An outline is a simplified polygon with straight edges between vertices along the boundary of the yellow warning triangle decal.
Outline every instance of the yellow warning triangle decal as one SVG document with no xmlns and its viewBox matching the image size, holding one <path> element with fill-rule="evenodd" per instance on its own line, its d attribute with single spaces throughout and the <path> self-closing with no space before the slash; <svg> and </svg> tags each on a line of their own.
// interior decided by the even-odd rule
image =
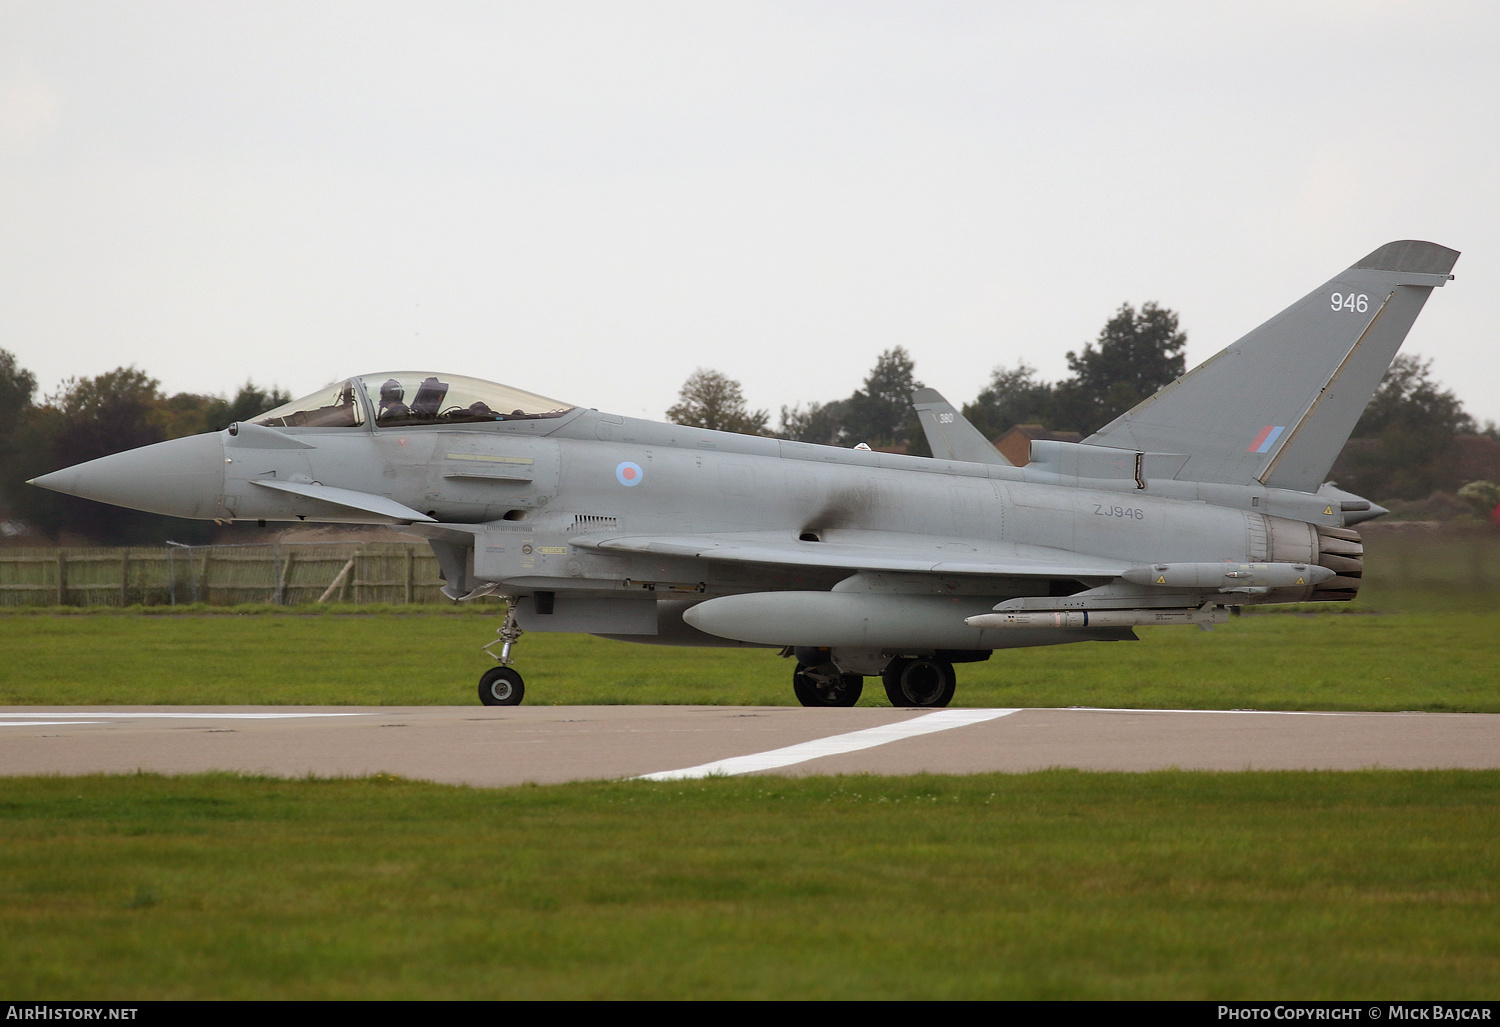
<svg viewBox="0 0 1500 1027">
<path fill-rule="evenodd" d="M 1303 579 L 1304 578 L 1299 577 L 1296 582 L 1297 585 L 1302 585 L 1305 583 Z"/>
<path fill-rule="evenodd" d="M 1156 582 L 1156 583 L 1160 583 L 1164 584 L 1164 578 L 1163 576 L 1159 576 Z"/>
<path fill-rule="evenodd" d="M 1326 515 L 1331 515 L 1333 512 L 1331 506 L 1326 506 L 1323 512 Z"/>
</svg>

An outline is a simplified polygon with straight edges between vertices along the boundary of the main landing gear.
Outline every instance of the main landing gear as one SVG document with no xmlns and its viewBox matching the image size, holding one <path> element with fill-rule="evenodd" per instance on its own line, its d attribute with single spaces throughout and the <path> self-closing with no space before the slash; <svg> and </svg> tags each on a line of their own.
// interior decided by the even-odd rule
<svg viewBox="0 0 1500 1027">
<path fill-rule="evenodd" d="M 515 604 L 513 600 L 508 605 L 506 617 L 497 632 L 498 638 L 482 648 L 501 664 L 487 671 L 480 679 L 478 693 L 481 703 L 487 706 L 511 706 L 520 704 L 524 696 L 524 683 L 521 675 L 510 665 L 512 661 L 511 650 L 523 633 L 515 619 Z M 491 650 L 496 643 L 502 644 L 501 652 L 497 657 Z"/>
<path fill-rule="evenodd" d="M 955 692 L 956 676 L 951 662 L 931 657 L 909 658 L 898 657 L 890 660 L 881 674 L 887 697 L 893 706 L 904 708 L 942 708 L 950 704 Z M 798 700 L 804 707 L 850 707 L 857 702 L 863 690 L 863 677 L 858 674 L 844 674 L 831 662 L 810 666 L 799 661 L 793 673 L 793 689 Z"/>
<path fill-rule="evenodd" d="M 926 657 L 911 659 L 897 657 L 889 663 L 881 675 L 891 705 L 899 707 L 946 707 L 952 700 L 956 685 L 956 676 L 952 664 L 945 660 Z"/>
<path fill-rule="evenodd" d="M 806 707 L 853 707 L 860 697 L 863 687 L 863 677 L 857 674 L 841 674 L 832 663 L 825 663 L 812 668 L 799 662 L 793 673 L 793 689 L 800 703 Z"/>
</svg>

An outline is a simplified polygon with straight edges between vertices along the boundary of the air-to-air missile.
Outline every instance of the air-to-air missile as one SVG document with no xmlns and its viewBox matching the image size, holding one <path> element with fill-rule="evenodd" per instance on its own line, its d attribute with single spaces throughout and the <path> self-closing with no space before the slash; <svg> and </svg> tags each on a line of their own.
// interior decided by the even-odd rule
<svg viewBox="0 0 1500 1027">
<path fill-rule="evenodd" d="M 1428 242 L 1400 241 L 1380 248 L 1080 443 L 1033 442 L 1028 464 L 1014 467 L 940 395 L 924 388 L 912 399 L 935 456 L 925 458 L 753 437 L 621 417 L 461 376 L 406 371 L 353 377 L 228 429 L 112 455 L 37 478 L 42 487 L 116 505 L 195 519 L 393 524 L 428 538 L 453 600 L 505 598 L 496 665 L 479 682 L 484 704 L 515 704 L 525 692 L 512 653 L 522 631 L 584 632 L 652 644 L 767 647 L 794 658 L 793 690 L 805 706 L 853 705 L 867 676 L 880 675 L 892 704 L 942 707 L 954 695 L 954 664 L 988 659 L 994 650 L 1070 642 L 1129 640 L 1143 624 L 1214 625 L 1236 606 L 1353 599 L 1360 585 L 1363 549 L 1354 525 L 1385 511 L 1323 480 L 1433 288 L 1448 282 L 1458 252 Z"/>
</svg>

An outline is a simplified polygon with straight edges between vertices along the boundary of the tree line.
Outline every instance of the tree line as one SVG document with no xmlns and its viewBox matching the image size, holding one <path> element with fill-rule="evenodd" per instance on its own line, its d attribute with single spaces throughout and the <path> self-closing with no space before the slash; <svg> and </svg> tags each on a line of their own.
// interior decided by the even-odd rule
<svg viewBox="0 0 1500 1027">
<path fill-rule="evenodd" d="M 1124 303 L 1091 342 L 1065 356 L 1070 374 L 1058 382 L 1046 382 L 1025 362 L 995 368 L 986 387 L 961 412 L 992 442 L 1019 424 L 1088 437 L 1184 373 L 1187 336 L 1176 313 L 1149 301 L 1137 309 Z M 1458 437 L 1480 432 L 1458 398 L 1432 378 L 1430 360 L 1398 354 L 1357 424 L 1339 463 L 1338 485 L 1378 501 L 1423 499 L 1437 491 L 1456 492 L 1467 483 L 1460 474 Z M 781 408 L 779 427 L 770 429 L 768 411 L 748 411 L 739 383 L 718 372 L 699 368 L 684 384 L 677 404 L 667 414 L 676 423 L 840 446 L 859 444 L 925 456 L 931 453 L 910 404 L 910 392 L 922 386 L 909 353 L 899 346 L 880 355 L 861 388 L 845 399 Z M 1492 422 L 1482 432 L 1500 442 L 1500 433 Z"/>
<path fill-rule="evenodd" d="M 89 378 L 71 378 L 38 402 L 36 377 L 0 349 L 0 529 L 12 535 L 23 525 L 42 540 L 109 545 L 210 541 L 214 526 L 108 507 L 24 485 L 26 479 L 84 461 L 168 439 L 218 430 L 290 400 L 285 392 L 247 382 L 232 396 L 163 392 L 158 381 L 132 365 Z M 1089 435 L 1184 373 L 1186 338 L 1175 312 L 1149 302 L 1138 308 L 1123 304 L 1092 341 L 1067 355 L 1068 377 L 1047 383 L 1026 362 L 994 369 L 985 387 L 962 413 L 992 441 L 1019 423 Z M 1356 427 L 1340 464 L 1340 486 L 1378 501 L 1424 498 L 1436 491 L 1456 492 L 1461 486 L 1457 437 L 1475 433 L 1477 427 L 1456 396 L 1432 379 L 1430 363 L 1416 356 L 1398 355 Z M 769 411 L 749 409 L 740 384 L 717 371 L 699 368 L 687 380 L 666 418 L 680 424 L 838 446 L 866 445 L 924 456 L 931 454 L 911 405 L 911 392 L 923 386 L 909 352 L 898 346 L 880 354 L 859 389 L 846 398 L 783 407 L 773 429 Z M 1500 435 L 1491 423 L 1483 430 L 1494 439 Z"/>
<path fill-rule="evenodd" d="M 1179 329 L 1177 315 L 1148 302 L 1138 311 L 1126 304 L 1113 316 L 1095 341 L 1066 356 L 1071 375 L 1058 383 L 1042 383 L 1028 364 L 994 370 L 988 387 L 962 411 L 986 436 L 994 439 L 1016 424 L 1039 424 L 1051 429 L 1091 433 L 1183 373 L 1186 334 Z M 931 454 L 911 406 L 910 394 L 924 384 L 916 378 L 914 361 L 902 346 L 881 353 L 862 386 L 847 398 L 781 408 L 779 428 L 770 430 L 768 411 L 748 411 L 739 383 L 718 372 L 699 368 L 684 384 L 677 404 L 667 411 L 668 419 L 680 424 L 767 435 L 813 443 L 846 446 L 860 444 L 925 456 Z"/>
<path fill-rule="evenodd" d="M 175 438 L 219 430 L 238 420 L 248 419 L 292 398 L 281 390 L 245 383 L 233 397 L 190 393 L 164 394 L 159 381 L 136 367 L 123 367 L 89 378 L 70 378 L 38 403 L 36 375 L 19 366 L 13 354 L 0 349 L 0 526 L 9 535 L 24 526 L 47 540 L 106 545 L 157 544 L 168 538 L 190 544 L 210 541 L 215 531 L 212 523 L 181 520 L 110 507 L 26 485 L 28 479 L 84 461 Z"/>
</svg>

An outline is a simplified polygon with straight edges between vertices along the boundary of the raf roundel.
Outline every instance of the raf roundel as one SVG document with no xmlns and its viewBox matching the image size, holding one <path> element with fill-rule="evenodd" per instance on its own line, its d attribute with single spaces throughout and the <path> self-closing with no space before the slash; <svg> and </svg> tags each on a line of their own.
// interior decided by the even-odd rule
<svg viewBox="0 0 1500 1027">
<path fill-rule="evenodd" d="M 620 462 L 616 469 L 616 477 L 620 484 L 628 487 L 632 487 L 640 483 L 643 477 L 642 467 L 635 463 L 630 461 Z"/>
</svg>

